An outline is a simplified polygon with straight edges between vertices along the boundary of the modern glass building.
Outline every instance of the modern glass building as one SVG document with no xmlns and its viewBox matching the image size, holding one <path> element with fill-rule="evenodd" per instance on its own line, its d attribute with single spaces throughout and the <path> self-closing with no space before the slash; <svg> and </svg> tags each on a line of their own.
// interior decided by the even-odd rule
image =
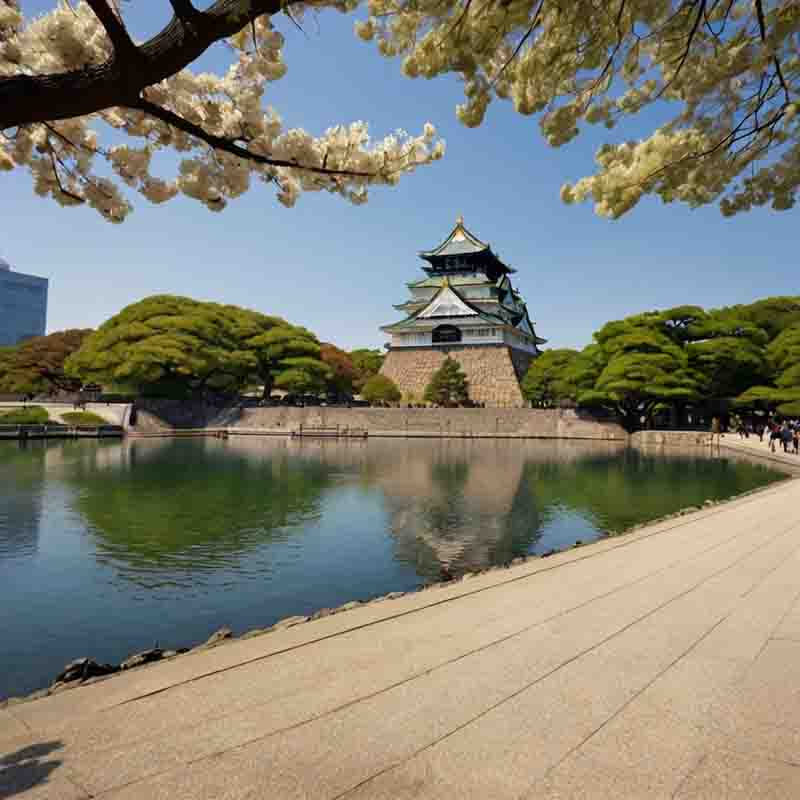
<svg viewBox="0 0 800 800">
<path fill-rule="evenodd" d="M 45 334 L 48 296 L 48 279 L 12 271 L 9 263 L 0 258 L 0 345 L 14 345 L 27 339 Z"/>
</svg>

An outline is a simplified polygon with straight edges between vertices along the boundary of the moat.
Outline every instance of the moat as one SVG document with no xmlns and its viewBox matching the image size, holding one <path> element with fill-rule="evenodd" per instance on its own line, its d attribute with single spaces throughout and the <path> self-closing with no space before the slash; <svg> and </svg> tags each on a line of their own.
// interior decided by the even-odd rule
<svg viewBox="0 0 800 800">
<path fill-rule="evenodd" d="M 407 591 L 437 579 L 443 566 L 454 574 L 507 563 L 516 556 L 561 549 L 710 500 L 721 500 L 782 478 L 772 469 L 745 461 L 666 452 L 647 454 L 613 443 L 541 441 L 376 440 L 365 442 L 297 442 L 281 438 L 235 437 L 225 441 L 211 439 L 0 443 L 0 697 L 23 694 L 49 684 L 65 663 L 85 654 L 112 664 L 157 642 L 163 647 L 192 646 L 225 624 L 238 633 L 288 617 L 396 591 Z"/>
</svg>

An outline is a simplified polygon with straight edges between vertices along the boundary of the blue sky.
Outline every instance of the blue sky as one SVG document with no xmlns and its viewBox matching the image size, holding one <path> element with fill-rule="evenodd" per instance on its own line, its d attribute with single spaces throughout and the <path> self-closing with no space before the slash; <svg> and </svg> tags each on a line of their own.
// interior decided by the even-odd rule
<svg viewBox="0 0 800 800">
<path fill-rule="evenodd" d="M 377 188 L 366 206 L 355 207 L 333 196 L 304 194 L 294 209 L 283 209 L 268 186 L 258 185 L 218 215 L 183 197 L 156 208 L 135 195 L 135 211 L 122 226 L 112 226 L 89 209 L 63 209 L 34 195 L 27 174 L 0 172 L 0 251 L 18 270 L 51 278 L 48 330 L 97 325 L 124 306 L 153 293 L 171 293 L 251 307 L 309 327 L 322 338 L 346 348 L 383 345 L 379 326 L 399 318 L 392 305 L 406 299 L 405 283 L 421 275 L 417 251 L 437 245 L 450 231 L 457 215 L 519 272 L 515 277 L 539 332 L 554 347 L 583 346 L 602 322 L 636 312 L 685 303 L 716 307 L 772 295 L 798 293 L 798 213 L 763 209 L 725 220 L 715 206 L 696 210 L 650 198 L 617 222 L 596 217 L 591 205 L 565 206 L 559 199 L 560 185 L 592 171 L 594 152 L 603 141 L 639 137 L 653 120 L 641 119 L 614 131 L 590 128 L 570 144 L 554 151 L 542 140 L 536 119 L 517 116 L 508 103 L 494 102 L 481 129 L 467 130 L 455 119 L 454 106 L 462 98 L 457 80 L 409 80 L 401 76 L 398 62 L 384 59 L 352 34 L 353 17 L 328 12 L 304 22 L 305 34 L 281 20 L 288 74 L 269 88 L 268 99 L 289 126 L 301 126 L 316 134 L 334 123 L 365 119 L 376 137 L 401 127 L 415 134 L 427 120 L 435 124 L 448 145 L 445 159 L 404 179 L 398 188 Z M 135 0 L 134 25 L 155 27 L 154 0 Z M 22 1 L 25 12 L 47 9 L 52 3 Z"/>
</svg>

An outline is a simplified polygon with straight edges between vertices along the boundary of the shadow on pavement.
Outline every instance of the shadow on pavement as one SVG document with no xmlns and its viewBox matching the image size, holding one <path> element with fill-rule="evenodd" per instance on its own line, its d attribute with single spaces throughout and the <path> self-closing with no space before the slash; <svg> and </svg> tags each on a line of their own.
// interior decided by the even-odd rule
<svg viewBox="0 0 800 800">
<path fill-rule="evenodd" d="M 62 748 L 61 741 L 51 741 L 24 747 L 14 752 L 7 754 L 0 754 L 0 800 L 4 800 L 21 794 L 46 781 L 52 772 L 62 764 L 61 760 L 49 758 L 56 751 Z"/>
</svg>

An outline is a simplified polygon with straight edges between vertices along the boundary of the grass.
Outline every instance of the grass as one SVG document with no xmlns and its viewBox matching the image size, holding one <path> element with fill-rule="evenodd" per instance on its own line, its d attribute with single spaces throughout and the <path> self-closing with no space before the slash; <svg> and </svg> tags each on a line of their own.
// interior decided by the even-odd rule
<svg viewBox="0 0 800 800">
<path fill-rule="evenodd" d="M 76 412 L 67 412 L 60 415 L 63 422 L 69 425 L 94 426 L 100 426 L 109 424 L 107 420 L 100 416 L 91 412 L 78 411 Z"/>
<path fill-rule="evenodd" d="M 29 425 L 44 424 L 49 421 L 49 414 L 45 408 L 38 406 L 26 406 L 28 407 L 13 409 L 6 412 L 0 413 L 0 424 L 13 425 Z"/>
</svg>

